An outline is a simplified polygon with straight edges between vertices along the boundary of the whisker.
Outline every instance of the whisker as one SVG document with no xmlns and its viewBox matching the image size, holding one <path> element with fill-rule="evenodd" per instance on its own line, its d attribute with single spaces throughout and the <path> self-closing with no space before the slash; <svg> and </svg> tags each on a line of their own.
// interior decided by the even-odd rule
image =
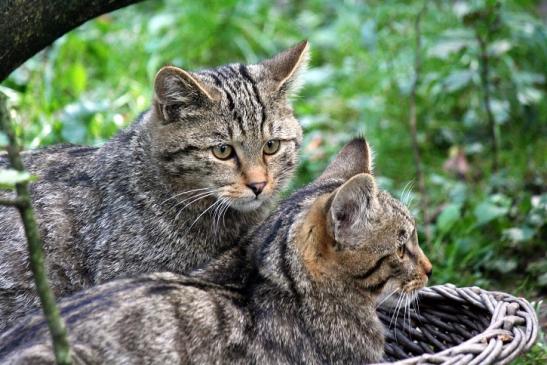
<svg viewBox="0 0 547 365">
<path fill-rule="evenodd" d="M 215 228 L 215 233 L 218 240 L 220 237 L 220 221 L 223 211 L 228 204 L 229 206 L 229 199 L 226 197 L 221 197 L 220 200 L 221 203 L 215 207 L 213 215 L 213 219 Z"/>
<path fill-rule="evenodd" d="M 398 342 L 397 331 L 398 327 L 397 323 L 398 317 L 399 312 L 401 308 L 401 306 L 404 300 L 406 294 L 404 292 L 403 294 L 400 298 L 400 301 L 398 302 L 397 309 L 395 317 L 394 328 L 394 334 L 397 344 Z"/>
<path fill-rule="evenodd" d="M 418 290 L 414 290 L 412 293 L 412 294 L 414 298 L 411 302 L 411 310 L 413 310 L 415 314 L 415 316 L 418 316 L 418 311 L 416 306 L 417 300 L 418 297 L 416 296 L 415 295 L 417 291 Z M 416 323 L 415 324 L 416 326 Z"/>
<path fill-rule="evenodd" d="M 190 196 L 177 203 L 174 207 L 175 208 L 194 198 L 203 196 L 209 194 L 216 192 L 214 191 L 206 191 L 204 192 L 200 192 Z"/>
<path fill-rule="evenodd" d="M 403 188 L 403 189 L 401 193 L 401 198 L 400 198 L 404 205 L 409 206 L 411 196 L 411 192 L 414 185 L 414 181 L 412 180 L 411 180 L 407 182 L 407 183 Z"/>
<path fill-rule="evenodd" d="M 218 208 L 218 214 L 216 217 L 216 226 L 219 227 L 220 223 L 221 216 L 224 208 L 228 204 L 228 200 L 226 197 L 222 197 L 222 202 Z"/>
<path fill-rule="evenodd" d="M 392 314 L 390 320 L 389 328 L 391 329 L 392 321 L 393 323 L 394 318 L 397 308 L 398 305 L 401 299 L 401 296 L 399 296 L 399 297 L 394 308 L 393 309 Z"/>
<path fill-rule="evenodd" d="M 408 295 L 405 307 L 405 312 L 407 319 L 408 326 L 407 333 L 411 334 L 411 310 L 410 305 L 412 301 L 412 292 Z"/>
<path fill-rule="evenodd" d="M 399 310 L 399 306 L 402 300 L 403 296 L 399 296 L 399 297 L 391 317 L 389 326 L 390 330 L 393 322 L 395 325 L 395 338 L 396 336 L 396 329 L 397 325 L 396 323 L 398 315 Z M 394 321 L 395 319 L 395 323 Z M 397 341 L 397 338 L 396 339 Z"/>
<path fill-rule="evenodd" d="M 219 238 L 218 225 L 216 220 L 219 209 L 222 205 L 223 196 L 218 199 L 221 201 L 221 204 L 215 206 L 212 213 L 213 231 L 215 236 L 217 239 Z"/>
<path fill-rule="evenodd" d="M 185 199 L 174 206 L 173 209 L 178 207 L 186 202 L 189 202 L 180 209 L 184 209 L 195 202 L 208 196 L 213 195 L 215 194 L 214 190 L 213 192 L 207 192 L 199 193 L 195 195 Z M 190 202 L 187 201 L 191 200 Z"/>
<path fill-rule="evenodd" d="M 423 323 L 421 319 L 420 311 L 419 300 L 420 302 L 420 297 L 419 294 L 416 298 L 416 301 L 415 301 L 417 309 L 417 315 L 418 315 L 417 317 L 421 325 L 422 324 L 423 326 Z"/>
<path fill-rule="evenodd" d="M 174 199 L 180 196 L 188 194 L 192 192 L 201 191 L 210 189 L 214 189 L 212 188 L 201 188 L 197 189 L 194 189 L 182 192 L 170 197 L 159 204 L 161 205 L 165 204 L 168 201 Z"/>
<path fill-rule="evenodd" d="M 187 207 L 196 202 L 212 195 L 214 195 L 214 192 L 210 192 L 212 193 L 208 193 L 197 198 L 196 198 L 185 205 L 178 211 L 175 217 L 175 221 L 177 221 L 179 216 L 184 210 Z"/>
<path fill-rule="evenodd" d="M 217 200 L 212 204 L 199 215 L 193 222 L 187 230 L 186 232 L 189 232 L 195 224 L 205 213 L 218 204 L 220 204 L 221 201 L 219 200 Z"/>
<path fill-rule="evenodd" d="M 231 205 L 232 200 L 231 198 L 227 198 L 227 202 L 224 209 L 223 209 L 221 213 L 222 217 L 222 226 L 225 227 L 225 215 L 226 213 L 229 209 Z"/>
<path fill-rule="evenodd" d="M 376 306 L 377 309 L 382 303 L 383 303 L 387 300 L 400 289 L 397 288 L 396 289 L 392 291 L 389 295 L 382 299 Z"/>
</svg>

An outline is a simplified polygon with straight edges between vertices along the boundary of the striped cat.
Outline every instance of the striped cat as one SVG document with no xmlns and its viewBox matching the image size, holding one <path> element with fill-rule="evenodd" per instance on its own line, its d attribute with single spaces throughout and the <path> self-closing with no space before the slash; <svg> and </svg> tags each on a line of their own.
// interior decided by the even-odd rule
<svg viewBox="0 0 547 365">
<path fill-rule="evenodd" d="M 289 99 L 298 83 L 298 74 L 307 66 L 308 42 L 303 42 L 271 59 L 252 65 L 234 64 L 192 73 L 170 66 L 160 69 L 154 84 L 155 94 L 152 107 L 128 128 L 99 148 L 71 146 L 58 146 L 25 153 L 25 167 L 40 179 L 31 186 L 33 202 L 44 244 L 49 279 L 57 296 L 61 297 L 112 279 L 159 271 L 186 273 L 202 265 L 229 248 L 267 216 L 274 201 L 290 179 L 297 163 L 298 151 L 302 138 L 302 130 L 292 111 Z M 0 206 L 0 332 L 38 302 L 28 264 L 26 242 L 20 218 L 15 208 Z M 7 159 L 0 155 L 0 168 L 7 167 Z M 8 197 L 10 193 L 0 191 L 0 197 Z"/>
<path fill-rule="evenodd" d="M 370 152 L 364 139 L 356 139 L 347 145 L 321 176 L 315 182 L 293 194 L 250 236 L 246 245 L 237 246 L 191 277 L 165 273 L 155 273 L 135 279 L 114 281 L 77 294 L 61 302 L 61 312 L 68 325 L 75 364 L 231 364 L 361 364 L 381 360 L 385 336 L 374 308 L 381 299 L 394 303 L 400 298 L 412 296 L 427 283 L 432 267 L 418 245 L 414 219 L 401 203 L 377 188 L 371 172 Z M 0 337 L 0 362 L 8 364 L 54 364 L 48 332 L 41 316 L 32 316 Z"/>
</svg>

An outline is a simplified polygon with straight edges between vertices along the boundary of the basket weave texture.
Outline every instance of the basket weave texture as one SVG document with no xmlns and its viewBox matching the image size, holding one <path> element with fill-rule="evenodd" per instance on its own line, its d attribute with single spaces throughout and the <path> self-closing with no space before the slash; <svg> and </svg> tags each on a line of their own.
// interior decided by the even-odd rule
<svg viewBox="0 0 547 365">
<path fill-rule="evenodd" d="M 385 364 L 407 365 L 412 364 L 472 365 L 483 364 L 506 364 L 531 348 L 537 338 L 539 325 L 537 316 L 529 302 L 522 298 L 517 298 L 506 293 L 486 291 L 477 287 L 459 288 L 450 284 L 423 288 L 419 293 L 417 305 L 394 316 L 393 309 L 379 308 L 378 313 L 386 328 Z"/>
</svg>

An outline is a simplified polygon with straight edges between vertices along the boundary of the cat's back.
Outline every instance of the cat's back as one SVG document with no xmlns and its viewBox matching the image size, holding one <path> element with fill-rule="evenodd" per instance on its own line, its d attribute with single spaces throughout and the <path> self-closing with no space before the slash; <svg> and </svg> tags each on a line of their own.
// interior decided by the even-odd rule
<svg viewBox="0 0 547 365">
<path fill-rule="evenodd" d="M 85 167 L 90 164 L 99 148 L 95 147 L 83 146 L 68 144 L 62 144 L 33 150 L 23 151 L 21 155 L 25 169 L 38 178 L 38 183 L 43 182 L 50 182 L 73 176 L 75 172 L 85 170 Z M 11 168 L 7 153 L 0 153 L 0 168 Z"/>
<path fill-rule="evenodd" d="M 36 218 L 38 222 L 45 249 L 49 256 L 46 264 L 51 280 L 55 283 L 56 295 L 60 290 L 71 292 L 80 289 L 84 284 L 85 273 L 84 256 L 72 242 L 76 234 L 82 202 L 97 198 L 90 169 L 97 148 L 65 145 L 24 152 L 21 154 L 25 167 L 35 178 L 30 187 L 32 202 Z M 32 275 L 29 269 L 26 238 L 20 216 L 15 207 L 0 206 L 0 281 L 0 331 L 14 319 L 20 316 L 29 303 L 38 303 L 34 292 Z M 7 155 L 4 153 L 0 155 L 0 169 L 11 168 Z M 0 198 L 14 198 L 16 194 L 12 191 L 0 190 Z"/>
<path fill-rule="evenodd" d="M 41 225 L 46 224 L 51 218 L 59 225 L 63 225 L 70 206 L 74 201 L 74 196 L 85 196 L 92 187 L 91 166 L 97 148 L 69 145 L 59 145 L 41 149 L 26 151 L 21 154 L 25 168 L 35 178 L 30 187 L 31 196 L 38 221 Z M 23 232 L 19 217 L 14 207 L 0 206 L 0 242 L 4 244 L 19 241 Z M 7 154 L 3 152 L 0 156 L 0 169 L 11 169 Z M 7 198 L 15 198 L 15 191 L 0 190 L 0 197 Z M 56 234 L 60 233 L 58 229 L 53 229 Z"/>
<path fill-rule="evenodd" d="M 246 311 L 237 303 L 242 300 L 237 293 L 214 284 L 169 273 L 157 273 L 134 279 L 117 280 L 76 294 L 61 301 L 60 310 L 67 325 L 71 346 L 78 358 L 91 363 L 130 363 L 163 364 L 206 363 L 224 362 L 227 348 L 240 348 L 245 345 L 244 325 L 248 320 Z M 43 317 L 36 314 L 28 317 L 18 325 L 0 336 L 0 363 L 53 363 L 48 330 Z"/>
</svg>

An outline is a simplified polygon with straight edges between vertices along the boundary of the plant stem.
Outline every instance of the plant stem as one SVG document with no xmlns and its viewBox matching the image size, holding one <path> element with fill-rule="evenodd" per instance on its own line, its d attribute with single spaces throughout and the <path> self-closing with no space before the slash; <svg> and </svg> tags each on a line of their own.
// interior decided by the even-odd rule
<svg viewBox="0 0 547 365">
<path fill-rule="evenodd" d="M 416 100 L 417 88 L 419 84 L 421 72 L 421 20 L 427 8 L 427 0 L 424 0 L 423 5 L 415 20 L 415 51 L 414 74 L 414 78 L 410 92 L 409 103 L 409 124 L 412 143 L 413 154 L 416 173 L 416 177 L 420 194 L 421 210 L 424 223 L 426 240 L 428 245 L 431 240 L 431 233 L 429 227 L 428 196 L 426 192 L 422 163 L 417 135 L 417 115 Z"/>
<path fill-rule="evenodd" d="M 54 295 L 48 284 L 46 271 L 44 265 L 44 255 L 42 243 L 34 216 L 31 199 L 28 188 L 28 182 L 24 181 L 16 184 L 17 199 L 3 200 L 0 203 L 16 203 L 12 205 L 17 208 L 21 216 L 28 245 L 30 265 L 33 273 L 35 284 L 52 338 L 53 346 L 57 364 L 62 365 L 67 365 L 71 363 L 70 349 L 67 337 L 66 327 L 57 307 Z M 6 98 L 4 94 L 0 92 L 0 129 L 6 133 L 9 143 L 7 147 L 8 157 L 12 167 L 19 171 L 24 171 L 24 166 L 19 154 L 19 148 L 16 141 L 15 134 L 11 127 L 10 119 L 6 105 Z"/>
<path fill-rule="evenodd" d="M 500 141 L 498 127 L 496 123 L 491 109 L 489 80 L 490 74 L 489 56 L 488 55 L 486 42 L 480 35 L 478 30 L 476 29 L 474 34 L 479 45 L 480 53 L 479 61 L 480 71 L 481 85 L 483 97 L 483 104 L 485 109 L 490 131 L 492 143 L 492 151 L 493 155 L 492 166 L 492 172 L 497 173 L 499 166 L 499 151 Z"/>
<path fill-rule="evenodd" d="M 12 206 L 16 207 L 22 204 L 22 202 L 21 200 L 17 198 L 13 199 L 6 199 L 0 198 L 0 205 L 8 206 Z"/>
</svg>

